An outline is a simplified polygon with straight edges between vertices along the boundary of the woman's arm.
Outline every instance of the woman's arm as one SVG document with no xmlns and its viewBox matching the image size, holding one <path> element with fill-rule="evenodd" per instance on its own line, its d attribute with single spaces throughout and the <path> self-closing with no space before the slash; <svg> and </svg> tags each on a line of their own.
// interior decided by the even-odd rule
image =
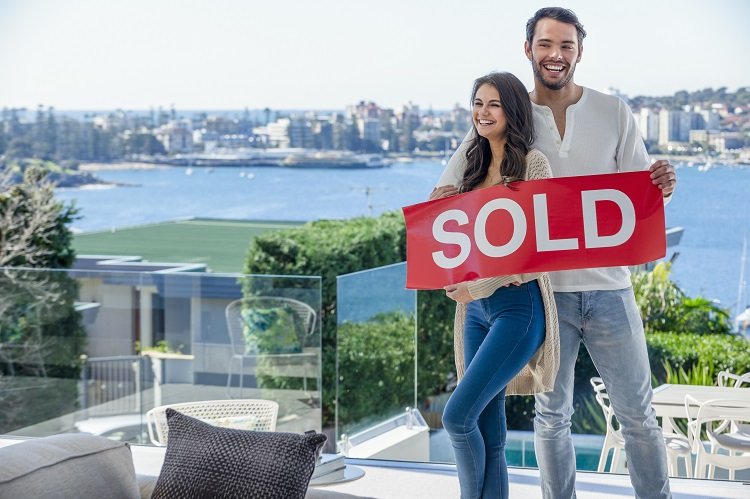
<svg viewBox="0 0 750 499">
<path fill-rule="evenodd" d="M 544 273 L 524 273 L 522 274 L 513 274 L 475 280 L 461 283 L 445 288 L 448 296 L 462 303 L 467 303 L 473 300 L 489 297 L 499 288 L 504 286 L 529 282 L 540 277 Z M 526 180 L 534 180 L 552 177 L 550 163 L 544 154 L 537 150 L 531 150 L 527 156 L 527 165 Z"/>
</svg>

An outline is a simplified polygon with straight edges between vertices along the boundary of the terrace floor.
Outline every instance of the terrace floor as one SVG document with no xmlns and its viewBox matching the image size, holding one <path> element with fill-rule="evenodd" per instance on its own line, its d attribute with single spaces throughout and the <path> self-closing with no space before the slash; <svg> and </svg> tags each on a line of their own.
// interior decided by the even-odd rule
<svg viewBox="0 0 750 499">
<path fill-rule="evenodd" d="M 364 477 L 350 482 L 315 487 L 318 493 L 310 493 L 309 499 L 328 497 L 327 492 L 341 493 L 340 499 L 355 497 L 386 499 L 423 498 L 428 499 L 459 498 L 459 487 L 454 464 L 446 464 L 354 459 L 348 458 L 346 464 L 362 469 L 365 473 Z M 245 390 L 244 398 L 264 397 L 278 400 L 281 407 L 278 430 L 299 432 L 319 426 L 320 409 L 305 403 L 310 394 L 291 390 L 274 391 L 273 395 L 251 388 Z M 695 499 L 706 498 L 719 499 L 750 498 L 750 481 L 700 480 L 676 478 L 670 480 L 674 499 Z M 579 499 L 619 498 L 634 497 L 628 475 L 578 471 L 577 476 L 577 495 Z M 104 409 L 100 415 L 96 409 L 67 415 L 14 432 L 16 438 L 0 439 L 0 446 L 16 443 L 22 438 L 47 435 L 71 430 L 75 424 L 86 418 L 97 419 L 110 412 L 105 405 L 97 409 Z M 164 404 L 193 400 L 209 400 L 226 398 L 225 387 L 181 384 L 163 385 L 161 395 Z M 510 468 L 510 498 L 541 499 L 539 472 L 533 468 Z M 164 448 L 138 445 L 132 445 L 133 455 L 137 474 L 157 477 L 163 461 Z M 145 389 L 141 408 L 143 412 L 153 405 L 154 394 Z M 239 397 L 238 389 L 232 388 L 233 395 Z M 126 398 L 125 405 L 132 406 L 133 402 Z"/>
<path fill-rule="evenodd" d="M 354 481 L 310 488 L 307 499 L 346 499 L 361 498 L 384 499 L 435 499 L 459 497 L 459 486 L 454 465 L 375 460 L 347 459 L 347 466 L 364 470 L 364 476 Z M 750 496 L 750 482 L 672 478 L 671 488 L 674 499 L 746 499 Z M 577 476 L 577 498 L 582 499 L 597 499 L 634 497 L 628 475 L 578 471 Z M 510 498 L 536 499 L 542 497 L 538 470 L 531 468 L 509 468 Z M 153 478 L 153 484 L 160 471 L 166 449 L 152 446 L 131 445 L 136 473 Z M 20 443 L 24 438 L 0 438 L 0 447 Z"/>
<path fill-rule="evenodd" d="M 308 498 L 329 497 L 333 499 L 334 495 L 326 492 L 336 492 L 342 494 L 341 498 L 356 497 L 383 499 L 435 499 L 459 497 L 459 486 L 454 465 L 444 464 L 427 464 L 373 460 L 347 459 L 347 466 L 356 466 L 365 472 L 364 477 L 353 481 L 333 485 L 311 487 Z M 670 483 L 674 499 L 747 499 L 750 495 L 750 482 L 672 478 Z M 577 498 L 582 499 L 598 499 L 634 497 L 628 475 L 588 472 L 577 472 Z M 538 470 L 529 468 L 510 468 L 510 498 L 537 499 L 542 497 Z M 137 473 L 143 475 L 157 475 L 162 463 L 164 449 L 141 446 L 132 446 Z"/>
</svg>

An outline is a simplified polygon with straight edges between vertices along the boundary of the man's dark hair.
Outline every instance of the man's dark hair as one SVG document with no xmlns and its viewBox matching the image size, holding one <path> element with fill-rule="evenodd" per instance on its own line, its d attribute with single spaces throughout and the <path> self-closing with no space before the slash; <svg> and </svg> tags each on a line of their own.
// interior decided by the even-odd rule
<svg viewBox="0 0 750 499">
<path fill-rule="evenodd" d="M 548 7 L 539 9 L 527 22 L 526 27 L 526 40 L 531 46 L 537 23 L 542 19 L 547 18 L 564 23 L 574 25 L 577 31 L 578 45 L 581 46 L 582 42 L 586 35 L 586 31 L 578 19 L 576 15 L 572 10 L 559 7 Z"/>
</svg>

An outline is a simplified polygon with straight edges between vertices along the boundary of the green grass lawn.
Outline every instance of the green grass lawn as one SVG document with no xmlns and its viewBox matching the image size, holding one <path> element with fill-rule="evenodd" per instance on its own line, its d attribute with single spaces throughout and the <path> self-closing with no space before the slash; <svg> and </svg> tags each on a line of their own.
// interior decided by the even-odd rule
<svg viewBox="0 0 750 499">
<path fill-rule="evenodd" d="M 251 240 L 256 236 L 269 231 L 282 230 L 302 225 L 302 222 L 221 220 L 215 219 L 191 219 L 182 221 L 177 221 L 118 229 L 111 231 L 77 234 L 74 239 L 74 247 L 78 255 L 110 255 L 139 256 L 148 261 L 155 262 L 205 263 L 210 271 L 222 273 L 241 273 L 246 252 Z"/>
</svg>

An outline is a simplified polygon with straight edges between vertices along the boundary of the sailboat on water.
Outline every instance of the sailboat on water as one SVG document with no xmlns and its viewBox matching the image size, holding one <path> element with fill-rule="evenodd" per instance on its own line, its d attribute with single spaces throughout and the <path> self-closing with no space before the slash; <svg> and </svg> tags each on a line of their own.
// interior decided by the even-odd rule
<svg viewBox="0 0 750 499">
<path fill-rule="evenodd" d="M 743 239 L 743 249 L 741 258 L 738 291 L 734 324 L 736 333 L 744 336 L 750 339 L 750 304 L 747 304 L 747 282 L 745 278 L 746 274 L 747 254 L 747 235 Z M 744 311 L 741 309 L 745 306 Z"/>
</svg>

